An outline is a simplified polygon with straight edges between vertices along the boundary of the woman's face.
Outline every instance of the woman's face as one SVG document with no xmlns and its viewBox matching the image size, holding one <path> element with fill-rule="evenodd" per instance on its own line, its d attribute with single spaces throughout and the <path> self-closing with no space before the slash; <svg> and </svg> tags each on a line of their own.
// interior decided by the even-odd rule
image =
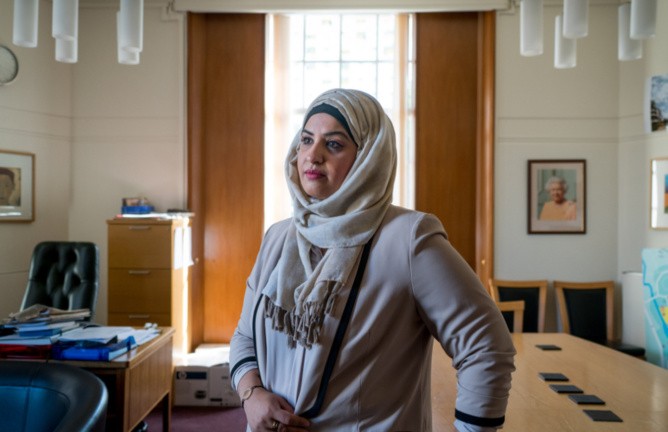
<svg viewBox="0 0 668 432">
<path fill-rule="evenodd" d="M 559 204 L 564 201 L 564 197 L 565 193 L 562 184 L 559 182 L 552 182 L 549 186 L 549 192 L 553 201 L 558 204 Z"/>
<path fill-rule="evenodd" d="M 339 189 L 356 159 L 357 147 L 342 125 L 333 117 L 325 113 L 319 113 L 310 117 L 303 129 L 298 155 L 297 165 L 301 184 L 305 192 L 312 197 L 321 200 L 326 199 Z"/>
<path fill-rule="evenodd" d="M 9 205 L 9 199 L 14 190 L 14 184 L 12 180 L 8 175 L 4 174 L 0 174 L 0 205 Z"/>
</svg>

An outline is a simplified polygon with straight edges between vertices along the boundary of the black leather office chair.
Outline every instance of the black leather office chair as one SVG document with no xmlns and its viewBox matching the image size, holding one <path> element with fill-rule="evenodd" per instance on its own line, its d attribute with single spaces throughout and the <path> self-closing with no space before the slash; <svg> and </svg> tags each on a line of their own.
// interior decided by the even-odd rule
<svg viewBox="0 0 668 432">
<path fill-rule="evenodd" d="M 98 248 L 94 243 L 86 242 L 41 242 L 35 248 L 32 256 L 29 274 L 29 279 L 21 307 L 21 311 L 35 304 L 40 304 L 66 310 L 72 310 L 86 308 L 90 309 L 90 317 L 85 321 L 93 321 L 97 301 L 99 285 L 99 253 Z"/>
<path fill-rule="evenodd" d="M 108 400 L 108 392 L 102 381 L 90 372 L 74 366 L 63 364 L 26 361 L 1 361 L 0 366 L 0 431 L 23 432 L 103 432 L 105 428 L 106 415 Z"/>
</svg>

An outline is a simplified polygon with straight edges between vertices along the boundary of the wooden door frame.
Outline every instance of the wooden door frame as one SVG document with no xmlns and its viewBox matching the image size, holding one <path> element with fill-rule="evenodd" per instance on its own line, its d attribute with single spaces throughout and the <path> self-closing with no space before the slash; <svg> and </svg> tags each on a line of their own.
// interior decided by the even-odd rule
<svg viewBox="0 0 668 432">
<path fill-rule="evenodd" d="M 479 70 L 478 85 L 479 83 L 477 158 L 476 181 L 476 262 L 475 271 L 485 287 L 489 290 L 488 281 L 493 278 L 494 272 L 494 157 L 495 125 L 495 26 L 496 16 L 495 12 L 479 12 L 479 19 Z"/>
</svg>

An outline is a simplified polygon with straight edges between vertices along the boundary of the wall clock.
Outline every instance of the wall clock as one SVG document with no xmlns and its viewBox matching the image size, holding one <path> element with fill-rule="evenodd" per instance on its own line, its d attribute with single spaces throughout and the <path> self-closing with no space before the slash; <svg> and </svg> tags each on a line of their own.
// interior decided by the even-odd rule
<svg viewBox="0 0 668 432">
<path fill-rule="evenodd" d="M 13 82 L 16 78 L 18 74 L 18 62 L 17 58 L 11 49 L 4 45 L 0 45 L 0 85 L 7 85 Z"/>
</svg>

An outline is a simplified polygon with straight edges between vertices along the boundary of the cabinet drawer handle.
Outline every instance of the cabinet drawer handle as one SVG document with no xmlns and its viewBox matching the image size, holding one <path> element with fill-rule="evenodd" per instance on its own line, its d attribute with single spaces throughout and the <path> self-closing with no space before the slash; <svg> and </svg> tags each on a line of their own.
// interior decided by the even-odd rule
<svg viewBox="0 0 668 432">
<path fill-rule="evenodd" d="M 132 230 L 149 230 L 152 228 L 148 226 L 130 226 L 129 229 Z"/>
<path fill-rule="evenodd" d="M 146 270 L 129 270 L 129 274 L 134 275 L 146 275 L 150 274 L 150 271 Z"/>
<path fill-rule="evenodd" d="M 147 319 L 151 316 L 149 315 L 129 315 L 129 318 L 132 319 Z"/>
</svg>

